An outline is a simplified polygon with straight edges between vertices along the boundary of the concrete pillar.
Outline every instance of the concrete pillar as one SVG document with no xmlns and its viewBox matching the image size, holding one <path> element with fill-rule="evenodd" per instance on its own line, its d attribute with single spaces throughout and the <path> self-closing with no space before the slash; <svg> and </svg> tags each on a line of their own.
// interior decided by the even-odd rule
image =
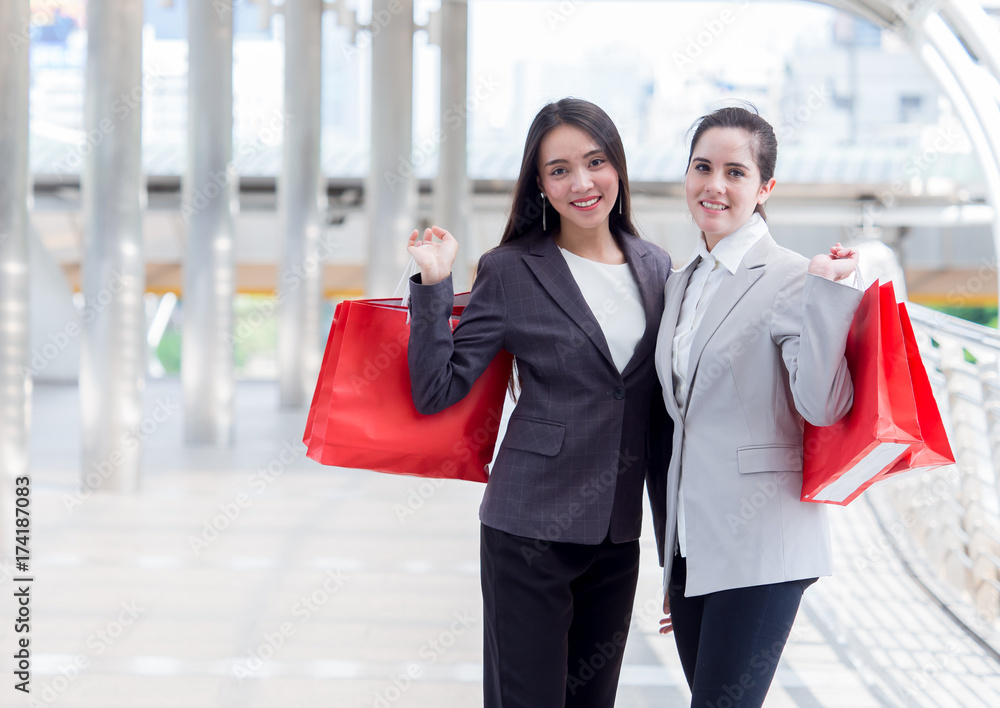
<svg viewBox="0 0 1000 708">
<path fill-rule="evenodd" d="M 182 372 L 185 442 L 221 445 L 233 443 L 234 363 L 232 341 L 234 322 L 233 300 L 235 292 L 234 225 L 233 209 L 239 180 L 232 159 L 233 103 L 233 13 L 216 11 L 211 2 L 193 2 L 188 5 L 189 68 L 187 173 L 184 181 L 182 213 L 189 229 L 184 267 Z"/>
<path fill-rule="evenodd" d="M 472 253 L 478 252 L 476 244 L 472 243 L 471 220 L 471 193 L 467 170 L 468 40 L 468 0 L 441 0 L 441 36 L 440 129 L 442 137 L 439 143 L 439 169 L 434 185 L 434 222 L 450 231 L 460 244 L 453 272 L 453 278 L 456 291 L 467 290 L 470 284 L 469 261 Z"/>
<path fill-rule="evenodd" d="M 408 260 L 405 246 L 408 235 L 416 225 L 416 183 L 412 158 L 413 48 L 413 0 L 373 0 L 373 22 L 380 28 L 372 36 L 372 88 L 371 159 L 370 174 L 366 184 L 365 196 L 369 227 L 366 291 L 370 297 L 388 297 L 393 293 Z"/>
<path fill-rule="evenodd" d="M 279 185 L 279 208 L 284 234 L 278 285 L 278 352 L 280 399 L 283 407 L 297 407 L 309 405 L 321 361 L 320 312 L 322 296 L 322 264 L 318 249 L 322 228 L 320 210 L 321 66 L 321 40 L 322 0 L 288 0 L 285 4 L 285 76 L 284 103 L 285 119 L 283 171 Z"/>
<path fill-rule="evenodd" d="M 141 168 L 142 28 L 142 4 L 133 0 L 89 0 L 87 6 L 88 52 L 86 72 L 85 128 L 88 136 L 101 136 L 100 140 L 89 140 L 82 186 L 84 221 L 84 251 L 82 280 L 85 308 L 81 353 L 80 384 L 83 483 L 92 490 L 131 491 L 138 487 L 142 445 L 142 393 L 147 363 L 143 299 L 145 279 L 141 223 L 141 193 L 144 187 Z"/>
<path fill-rule="evenodd" d="M 31 376 L 29 370 L 29 229 L 27 207 L 28 173 L 29 0 L 8 0 L 0 4 L 0 37 L 5 39 L 4 58 L 0 62 L 0 527 L 8 531 L 0 543 L 0 562 L 13 555 L 14 519 L 15 479 L 28 473 L 28 442 Z"/>
</svg>

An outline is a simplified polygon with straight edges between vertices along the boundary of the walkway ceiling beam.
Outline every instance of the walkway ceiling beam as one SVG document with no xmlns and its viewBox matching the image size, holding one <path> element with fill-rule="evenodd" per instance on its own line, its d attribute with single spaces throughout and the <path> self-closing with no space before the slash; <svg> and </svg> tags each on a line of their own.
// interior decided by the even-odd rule
<svg viewBox="0 0 1000 708">
<path fill-rule="evenodd" d="M 996 127 L 1000 127 L 1000 118 L 996 118 L 992 137 L 983 121 L 999 110 L 996 102 L 976 91 L 974 86 L 970 86 L 970 72 L 976 68 L 960 43 L 941 18 L 936 16 L 927 18 L 908 38 L 916 54 L 921 57 L 948 96 L 955 111 L 963 124 L 974 151 L 979 158 L 987 188 L 987 200 L 993 208 L 993 221 L 992 225 L 995 262 L 1000 263 L 1000 147 L 997 140 Z"/>
</svg>

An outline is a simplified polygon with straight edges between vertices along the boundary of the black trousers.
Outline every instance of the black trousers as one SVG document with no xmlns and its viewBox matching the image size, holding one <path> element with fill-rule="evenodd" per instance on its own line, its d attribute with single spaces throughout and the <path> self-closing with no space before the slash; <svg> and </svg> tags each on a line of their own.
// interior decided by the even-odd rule
<svg viewBox="0 0 1000 708">
<path fill-rule="evenodd" d="M 638 577 L 639 541 L 616 544 L 607 539 L 598 545 L 540 541 L 510 534 L 481 525 L 481 573 L 484 604 L 484 708 L 611 708 L 614 704 Z"/>
<path fill-rule="evenodd" d="M 692 693 L 691 708 L 760 708 L 771 683 L 806 587 L 814 582 L 816 578 L 727 590 L 694 597 L 684 597 L 686 560 L 675 555 L 668 589 L 674 636 L 685 676 Z"/>
</svg>

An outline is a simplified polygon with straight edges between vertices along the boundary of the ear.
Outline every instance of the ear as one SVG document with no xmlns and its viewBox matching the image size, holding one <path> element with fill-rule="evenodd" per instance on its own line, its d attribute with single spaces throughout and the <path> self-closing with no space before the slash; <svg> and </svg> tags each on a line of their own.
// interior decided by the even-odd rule
<svg viewBox="0 0 1000 708">
<path fill-rule="evenodd" d="M 776 180 L 772 177 L 768 182 L 762 185 L 759 190 L 757 200 L 758 204 L 764 204 L 770 195 L 771 192 L 776 184 Z"/>
<path fill-rule="evenodd" d="M 536 185 L 539 190 L 544 195 L 544 191 L 540 175 L 536 175 Z"/>
</svg>

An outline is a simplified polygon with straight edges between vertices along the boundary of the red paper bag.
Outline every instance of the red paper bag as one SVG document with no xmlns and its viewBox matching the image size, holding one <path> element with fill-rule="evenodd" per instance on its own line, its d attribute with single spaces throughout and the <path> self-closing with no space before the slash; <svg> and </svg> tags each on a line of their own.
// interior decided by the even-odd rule
<svg viewBox="0 0 1000 708">
<path fill-rule="evenodd" d="M 877 480 L 882 478 L 921 441 L 916 401 L 899 312 L 891 283 L 875 284 L 867 289 L 857 310 L 847 339 L 845 357 L 852 377 L 854 396 L 852 409 L 844 418 L 830 426 L 818 427 L 806 423 L 804 433 L 804 462 L 801 500 L 846 505 Z"/>
<path fill-rule="evenodd" d="M 928 470 L 956 462 L 946 432 L 923 362 L 909 316 L 904 303 L 898 303 L 898 309 L 905 343 L 906 355 L 913 387 L 919 425 L 921 441 L 906 455 L 887 471 L 887 475 L 913 470 Z"/>
<path fill-rule="evenodd" d="M 313 429 L 324 430 L 327 422 L 331 396 L 332 386 L 324 384 L 325 376 L 332 374 L 339 356 L 340 344 L 343 338 L 343 327 L 338 327 L 338 322 L 344 322 L 343 317 L 350 305 L 350 301 L 345 301 L 337 304 L 315 391 L 307 419 L 303 440 L 308 449 L 312 444 Z"/>
<path fill-rule="evenodd" d="M 346 301 L 337 308 L 304 434 L 308 456 L 322 464 L 425 477 L 487 481 L 486 465 L 492 460 L 513 358 L 502 350 L 461 401 L 436 415 L 420 415 L 412 402 L 407 356 L 409 331 L 407 311 L 399 299 Z M 460 315 L 463 307 L 457 304 L 452 315 Z"/>
</svg>

